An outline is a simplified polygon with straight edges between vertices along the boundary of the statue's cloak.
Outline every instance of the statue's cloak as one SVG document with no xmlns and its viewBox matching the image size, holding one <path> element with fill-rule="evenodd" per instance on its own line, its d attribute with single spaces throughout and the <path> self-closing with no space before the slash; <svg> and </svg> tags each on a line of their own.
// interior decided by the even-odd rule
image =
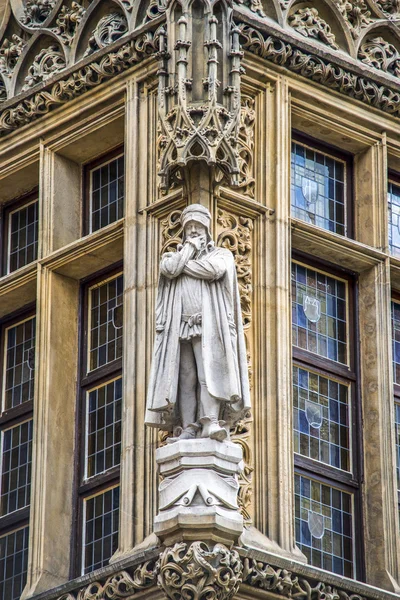
<svg viewBox="0 0 400 600">
<path fill-rule="evenodd" d="M 230 251 L 223 248 L 212 247 L 203 260 L 199 260 L 203 273 L 213 262 L 225 265 L 225 272 L 219 279 L 213 280 L 201 279 L 202 295 L 202 352 L 206 384 L 209 394 L 223 403 L 220 412 L 220 418 L 226 421 L 231 426 L 245 415 L 250 408 L 247 356 L 242 322 L 240 301 L 234 257 Z M 182 285 L 180 276 L 170 279 L 160 274 L 156 307 L 156 333 L 147 398 L 146 424 L 168 430 L 181 423 L 177 404 L 180 356 L 180 343 L 179 338 L 182 308 Z"/>
</svg>

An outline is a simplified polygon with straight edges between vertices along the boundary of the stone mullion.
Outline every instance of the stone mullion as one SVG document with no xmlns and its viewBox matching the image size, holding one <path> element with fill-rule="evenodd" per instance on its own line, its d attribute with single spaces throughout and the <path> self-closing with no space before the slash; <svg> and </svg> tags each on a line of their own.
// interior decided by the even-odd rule
<svg viewBox="0 0 400 600">
<path fill-rule="evenodd" d="M 389 258 L 370 269 L 362 272 L 359 279 L 359 319 L 360 351 L 364 454 L 363 459 L 363 478 L 362 493 L 364 522 L 366 578 L 368 583 L 399 593 L 399 569 L 400 549 L 399 545 L 394 443 L 393 381 L 392 377 L 390 305 L 391 296 L 390 289 Z"/>
</svg>

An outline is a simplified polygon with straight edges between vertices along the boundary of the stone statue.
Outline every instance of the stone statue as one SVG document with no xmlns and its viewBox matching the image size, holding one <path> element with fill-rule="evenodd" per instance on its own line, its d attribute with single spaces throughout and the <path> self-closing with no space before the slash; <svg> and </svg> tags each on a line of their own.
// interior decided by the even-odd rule
<svg viewBox="0 0 400 600">
<path fill-rule="evenodd" d="M 200 437 L 222 441 L 229 437 L 229 430 L 250 408 L 247 359 L 241 316 L 239 292 L 233 255 L 229 250 L 215 246 L 210 234 L 211 216 L 209 211 L 200 204 L 192 204 L 184 210 L 181 217 L 183 228 L 183 243 L 176 252 L 167 252 L 161 257 L 160 274 L 156 311 L 156 333 L 147 401 L 146 424 L 173 432 L 174 437 L 169 438 L 169 442 Z"/>
</svg>

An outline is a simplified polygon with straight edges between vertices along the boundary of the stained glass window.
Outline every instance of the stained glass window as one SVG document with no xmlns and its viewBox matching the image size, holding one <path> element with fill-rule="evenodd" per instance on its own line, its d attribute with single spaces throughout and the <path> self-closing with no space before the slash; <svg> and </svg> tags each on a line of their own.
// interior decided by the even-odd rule
<svg viewBox="0 0 400 600">
<path fill-rule="evenodd" d="M 91 477 L 118 465 L 120 461 L 121 443 L 121 416 L 122 394 L 122 378 L 113 381 L 88 392 L 87 401 L 87 415 L 88 421 L 86 441 L 86 477 Z"/>
<path fill-rule="evenodd" d="M 123 277 L 121 275 L 95 286 L 90 289 L 90 333 L 89 356 L 89 371 L 93 370 L 105 365 L 122 356 L 123 318 L 122 300 L 123 288 Z"/>
<path fill-rule="evenodd" d="M 301 475 L 295 475 L 295 515 L 296 543 L 312 565 L 349 577 L 353 577 L 353 522 L 352 495 L 348 493 Z"/>
<path fill-rule="evenodd" d="M 95 231 L 107 225 L 116 221 L 124 216 L 124 155 L 122 155 L 90 171 L 90 221 L 91 231 Z"/>
<path fill-rule="evenodd" d="M 350 441 L 348 387 L 334 380 L 294 365 L 293 372 L 294 444 L 295 452 L 302 455 L 346 471 L 350 471 Z"/>
<path fill-rule="evenodd" d="M 19 600 L 26 582 L 27 568 L 29 527 L 24 527 L 0 537 L 0 600 Z"/>
<path fill-rule="evenodd" d="M 338 159 L 297 142 L 293 142 L 291 158 L 291 194 L 292 216 L 339 234 L 346 235 L 346 227 L 345 223 L 346 215 L 345 203 L 346 199 L 346 162 Z"/>
<path fill-rule="evenodd" d="M 346 326 L 347 316 L 346 283 L 340 280 L 297 263 L 292 263 L 292 324 L 293 344 L 296 346 L 337 362 L 346 364 L 348 360 L 347 351 Z"/>
<path fill-rule="evenodd" d="M 9 213 L 9 236 L 8 259 L 8 272 L 11 272 L 37 259 L 38 243 L 38 202 L 37 200 Z"/>
<path fill-rule="evenodd" d="M 84 504 L 84 518 L 83 569 L 83 573 L 87 573 L 104 566 L 109 560 L 118 547 L 119 513 L 119 487 L 115 487 L 93 497 L 85 499 Z"/>
<path fill-rule="evenodd" d="M 400 220 L 399 222 L 400 214 L 400 186 L 394 182 L 388 181 L 388 203 L 389 225 L 389 245 L 390 251 L 393 255 L 400 256 Z"/>
<path fill-rule="evenodd" d="M 4 410 L 8 410 L 33 399 L 34 383 L 35 349 L 35 334 L 36 320 L 34 317 L 10 327 L 6 331 L 6 358 L 4 392 Z"/>
</svg>

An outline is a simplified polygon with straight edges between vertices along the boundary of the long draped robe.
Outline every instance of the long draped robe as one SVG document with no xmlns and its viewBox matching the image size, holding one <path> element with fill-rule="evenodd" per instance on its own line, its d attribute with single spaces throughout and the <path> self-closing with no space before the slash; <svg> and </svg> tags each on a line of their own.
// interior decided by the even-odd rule
<svg viewBox="0 0 400 600">
<path fill-rule="evenodd" d="M 202 326 L 202 355 L 207 389 L 209 394 L 221 402 L 220 418 L 232 425 L 243 417 L 250 407 L 250 399 L 246 350 L 241 314 L 240 301 L 234 258 L 230 250 L 215 247 L 209 244 L 205 253 L 196 260 L 188 260 L 182 271 L 177 253 L 167 253 L 162 256 L 156 308 L 156 333 L 147 398 L 146 424 L 168 430 L 180 424 L 179 402 L 185 402 L 184 398 L 178 400 L 178 387 L 180 356 L 180 342 L 179 337 L 182 309 L 182 295 L 181 274 L 201 280 Z"/>
</svg>

